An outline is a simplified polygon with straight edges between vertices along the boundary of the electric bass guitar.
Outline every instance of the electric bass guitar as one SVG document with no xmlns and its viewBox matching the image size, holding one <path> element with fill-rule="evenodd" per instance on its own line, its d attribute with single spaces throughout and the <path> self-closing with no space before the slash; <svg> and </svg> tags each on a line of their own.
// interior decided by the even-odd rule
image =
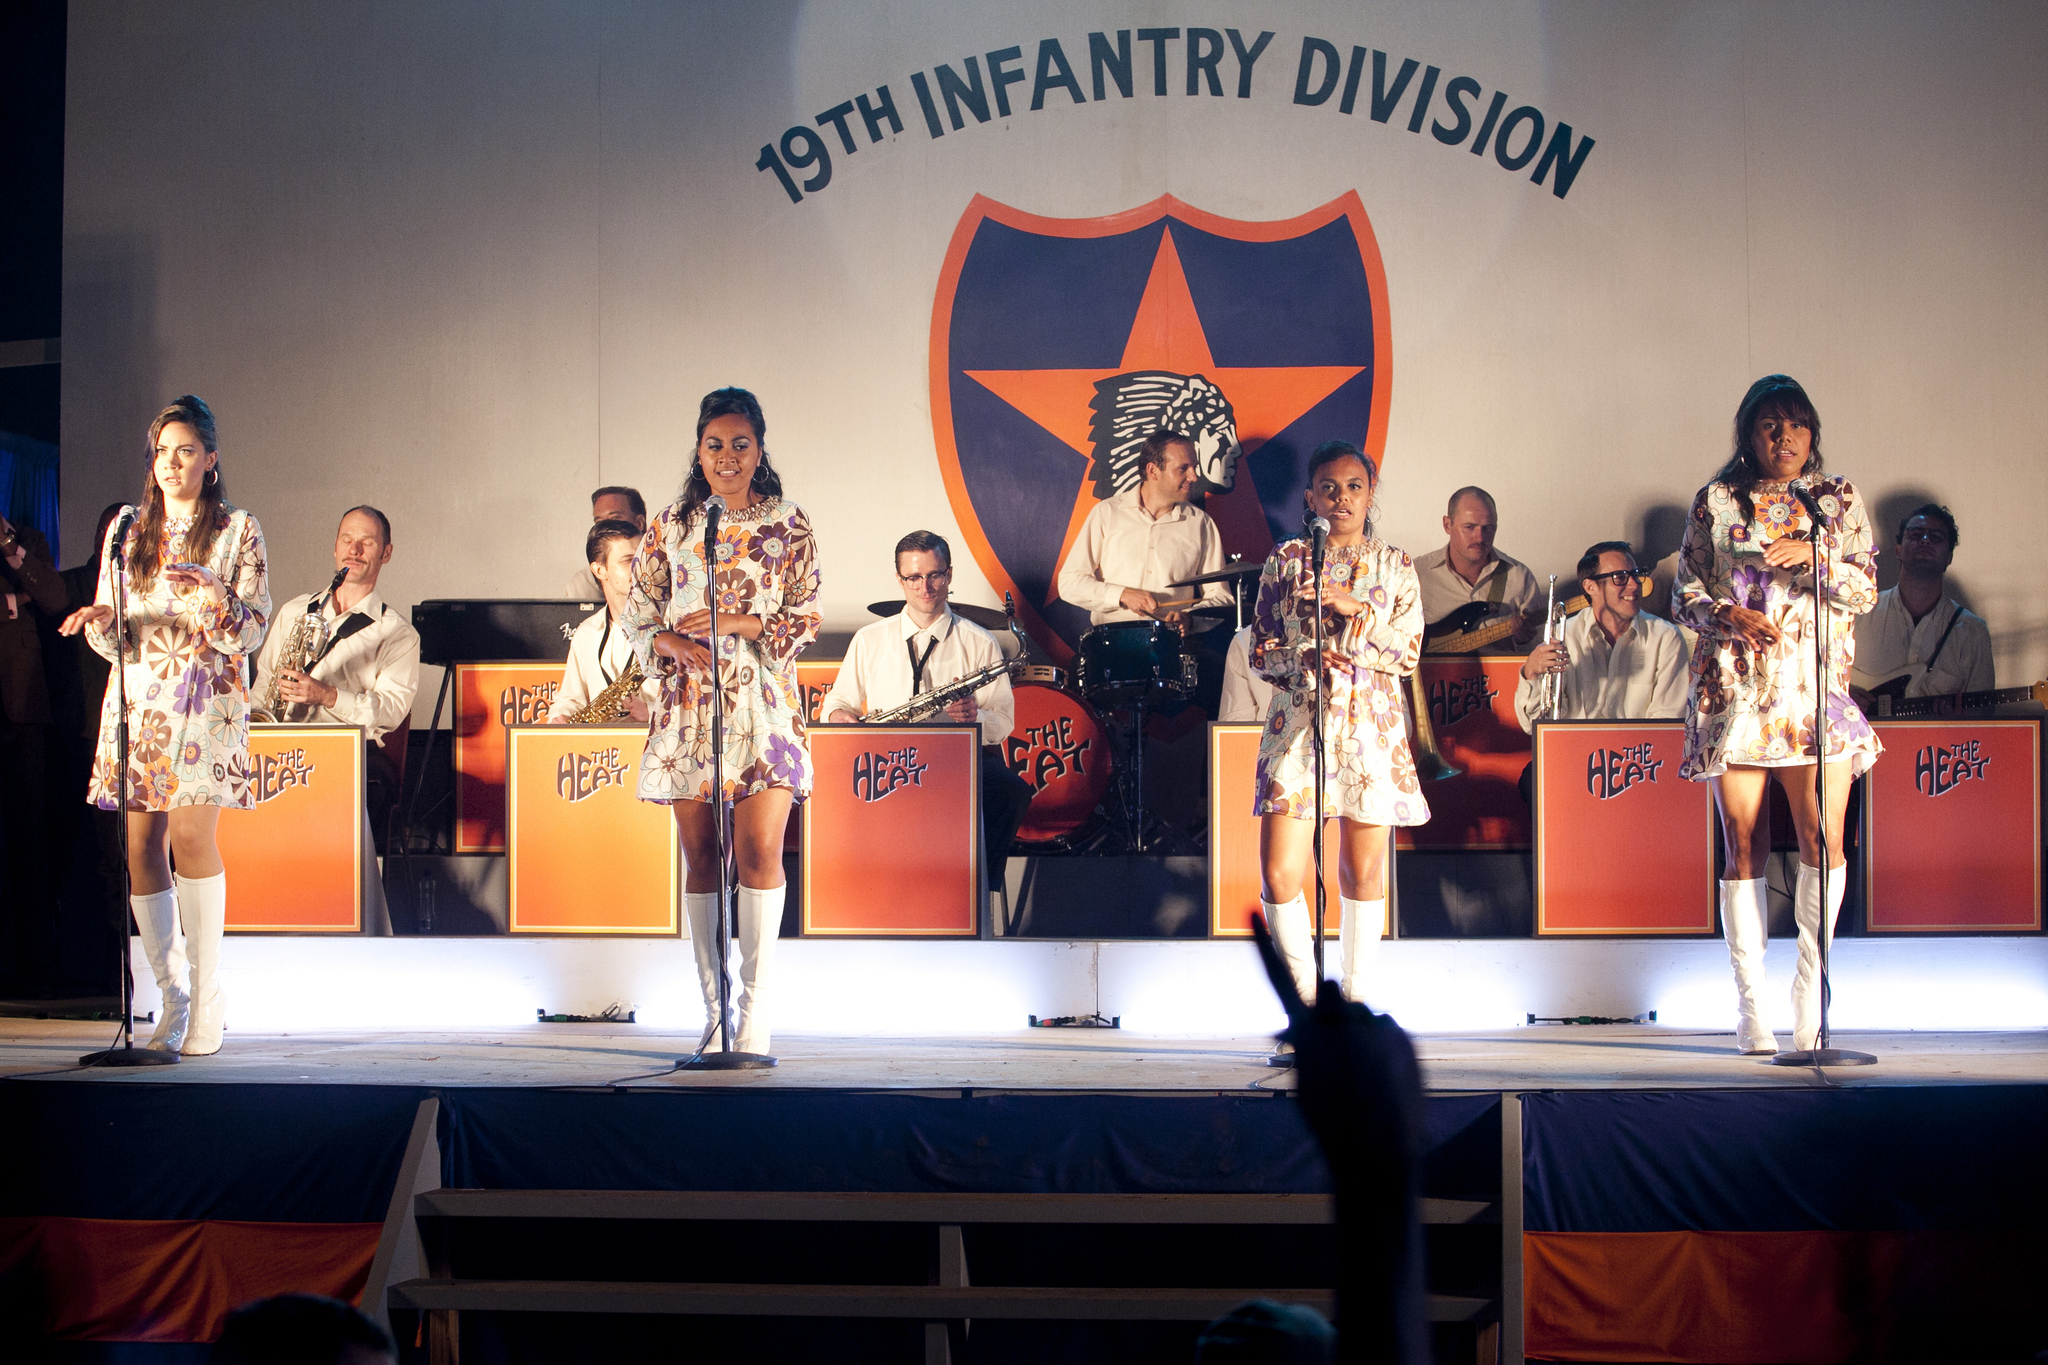
<svg viewBox="0 0 2048 1365">
<path fill-rule="evenodd" d="M 1500 604 L 1476 601 L 1465 604 L 1425 627 L 1422 651 L 1425 655 L 1460 655 L 1477 653 L 1514 634 L 1518 618 L 1512 609 Z M 1562 602 L 1563 615 L 1568 618 L 1590 605 L 1587 595 L 1579 594 Z M 1652 578 L 1645 573 L 1640 579 L 1641 596 L 1648 597 L 1652 589 Z"/>
<path fill-rule="evenodd" d="M 1920 666 L 1910 666 L 1876 686 L 1866 689 L 1874 700 L 1870 719 L 1893 719 L 1993 709 L 2001 705 L 2034 702 L 2048 705 L 2048 680 L 2031 686 L 1909 698 L 1905 694 L 1908 686 L 1926 670 Z"/>
</svg>

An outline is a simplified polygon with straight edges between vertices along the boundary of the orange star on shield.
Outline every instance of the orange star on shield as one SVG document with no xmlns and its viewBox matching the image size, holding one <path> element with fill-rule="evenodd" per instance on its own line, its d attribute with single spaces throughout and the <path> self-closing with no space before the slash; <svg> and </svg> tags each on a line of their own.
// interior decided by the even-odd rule
<svg viewBox="0 0 2048 1365">
<path fill-rule="evenodd" d="M 1045 429 L 1078 455 L 1076 498 L 1057 561 L 1063 563 L 1096 499 L 1088 468 L 1094 450 L 1091 401 L 1100 381 L 1133 371 L 1156 370 L 1204 377 L 1220 389 L 1234 410 L 1240 453 L 1231 491 L 1207 495 L 1206 510 L 1216 521 L 1227 553 L 1263 560 L 1273 545 L 1264 511 L 1245 465 L 1264 444 L 1363 370 L 1361 366 L 1220 367 L 1213 357 L 1168 224 L 1163 233 L 1117 369 L 966 370 L 967 375 Z"/>
</svg>

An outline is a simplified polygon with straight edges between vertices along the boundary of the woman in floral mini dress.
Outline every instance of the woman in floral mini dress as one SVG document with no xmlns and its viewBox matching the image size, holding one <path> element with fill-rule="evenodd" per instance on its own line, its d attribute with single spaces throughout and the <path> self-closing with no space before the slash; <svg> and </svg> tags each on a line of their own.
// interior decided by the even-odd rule
<svg viewBox="0 0 2048 1365">
<path fill-rule="evenodd" d="M 1674 588 L 1674 614 L 1700 634 L 1692 656 L 1683 777 L 1712 782 L 1726 848 L 1719 904 L 1739 996 L 1736 1050 L 1751 1054 L 1777 1051 L 1760 1006 L 1767 929 L 1764 866 L 1770 847 L 1764 813 L 1768 781 L 1774 777 L 1786 795 L 1801 848 L 1794 904 L 1800 954 L 1793 989 L 1795 1046 L 1815 1047 L 1819 1024 L 1819 834 L 1824 816 L 1831 855 L 1826 931 L 1831 938 L 1844 887 L 1842 833 L 1851 781 L 1872 766 L 1882 746 L 1850 695 L 1854 619 L 1876 605 L 1875 553 L 1866 506 L 1854 486 L 1838 476 L 1822 476 L 1819 417 L 1803 388 L 1788 376 L 1772 374 L 1752 384 L 1735 417 L 1733 455 L 1693 502 Z M 1827 811 L 1816 799 L 1814 528 L 1790 485 L 1807 479 L 1825 522 L 1817 538 L 1828 554 Z"/>
<path fill-rule="evenodd" d="M 163 1008 L 148 1047 L 205 1056 L 220 1050 L 225 1001 L 216 978 L 226 915 L 225 871 L 215 840 L 220 809 L 254 806 L 249 769 L 244 661 L 261 643 L 270 614 L 263 536 L 254 516 L 225 502 L 214 417 L 201 399 L 187 394 L 162 411 L 151 425 L 148 483 L 141 508 L 123 507 L 115 527 L 136 516 L 125 542 L 127 618 L 124 630 L 115 627 L 113 530 L 104 547 L 96 603 L 71 614 L 59 627 L 66 636 L 83 630 L 91 647 L 123 670 L 106 691 L 88 798 L 105 810 L 119 808 L 118 682 L 125 679 L 130 737 L 127 816 L 131 904 L 147 959 L 163 995 Z"/>
<path fill-rule="evenodd" d="M 1418 666 L 1423 628 L 1418 582 L 1409 555 L 1369 534 L 1377 471 L 1356 445 L 1333 440 L 1311 454 L 1307 499 L 1312 512 L 1330 522 L 1323 576 L 1325 816 L 1340 818 L 1341 982 L 1347 997 L 1360 1000 L 1386 919 L 1385 858 L 1387 825 L 1421 825 L 1429 819 L 1408 740 L 1401 681 Z M 1300 538 L 1277 546 L 1263 568 L 1253 626 L 1251 667 L 1275 686 L 1258 754 L 1255 814 L 1261 817 L 1262 910 L 1305 998 L 1313 1001 L 1316 987 L 1309 916 L 1303 889 L 1313 861 L 1314 805 L 1315 607 L 1310 543 Z"/>
<path fill-rule="evenodd" d="M 810 792 L 811 765 L 796 675 L 796 657 L 818 632 L 820 583 L 812 528 L 802 509 L 786 498 L 764 447 L 765 419 L 752 393 L 731 387 L 708 394 L 700 404 L 696 448 L 682 495 L 649 525 L 633 565 L 633 586 L 621 624 L 659 693 L 639 778 L 640 799 L 672 805 L 687 861 L 685 902 L 707 1013 L 705 1045 L 715 1051 L 719 1000 L 716 822 L 724 800 L 734 802 L 734 846 L 738 875 L 734 937 L 740 956 L 735 1049 L 742 1052 L 767 1053 L 771 1035 L 762 1010 L 763 983 L 786 899 L 781 852 L 792 803 Z M 717 615 L 716 669 L 724 693 L 723 793 L 712 792 L 712 647 L 707 593 L 716 595 Z M 705 558 L 706 502 L 714 492 L 725 500 L 713 564 Z"/>
</svg>

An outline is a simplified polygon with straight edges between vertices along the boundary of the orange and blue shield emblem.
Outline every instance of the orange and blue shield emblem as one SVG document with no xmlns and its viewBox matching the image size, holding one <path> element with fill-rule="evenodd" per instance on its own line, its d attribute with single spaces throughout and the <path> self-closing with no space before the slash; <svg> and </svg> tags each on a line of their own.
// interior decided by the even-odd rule
<svg viewBox="0 0 2048 1365">
<path fill-rule="evenodd" d="M 1307 454 L 1327 438 L 1351 439 L 1378 463 L 1383 455 L 1391 362 L 1385 277 L 1373 232 L 1356 193 L 1284 222 L 1247 222 L 1201 212 L 1169 196 L 1123 213 L 1092 219 L 1046 219 L 976 196 L 956 228 L 935 296 L 930 353 L 932 411 L 937 451 L 952 507 L 976 562 L 998 592 L 1009 592 L 1032 638 L 1062 663 L 1087 625 L 1087 614 L 1056 598 L 1057 572 L 1095 502 L 1137 486 L 1139 442 L 1161 425 L 1187 436 L 1195 446 L 1206 509 L 1219 525 L 1227 552 L 1256 562 L 1300 527 Z"/>
</svg>

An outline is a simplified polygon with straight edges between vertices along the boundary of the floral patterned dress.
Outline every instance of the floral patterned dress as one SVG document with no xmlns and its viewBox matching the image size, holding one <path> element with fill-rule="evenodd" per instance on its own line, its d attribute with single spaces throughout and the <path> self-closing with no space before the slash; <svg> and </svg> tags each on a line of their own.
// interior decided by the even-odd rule
<svg viewBox="0 0 2048 1365">
<path fill-rule="evenodd" d="M 723 777 L 725 800 L 738 800 L 770 787 L 789 787 L 800 800 L 811 790 L 811 765 L 795 668 L 797 656 L 820 630 L 819 579 L 812 526 L 797 504 L 774 496 L 722 516 L 716 547 L 716 596 L 719 615 L 758 615 L 764 625 L 758 642 L 724 634 L 717 641 L 724 714 Z M 707 604 L 713 573 L 707 571 L 701 507 L 680 525 L 674 503 L 650 524 L 634 561 L 632 590 L 621 623 L 647 676 L 660 685 L 639 777 L 639 799 L 661 803 L 712 800 L 712 698 L 706 681 L 653 652 L 654 636 Z"/>
<path fill-rule="evenodd" d="M 1417 577 L 1408 554 L 1379 540 L 1326 550 L 1324 589 L 1350 592 L 1366 609 L 1348 620 L 1329 610 L 1324 625 L 1325 646 L 1350 656 L 1351 668 L 1331 671 L 1325 711 L 1325 814 L 1376 825 L 1420 825 L 1430 818 L 1409 746 L 1401 680 L 1417 668 L 1424 625 Z M 1314 607 L 1296 595 L 1311 582 L 1310 547 L 1298 538 L 1275 548 L 1261 575 L 1252 635 L 1251 667 L 1275 686 L 1258 752 L 1255 814 L 1279 813 L 1307 821 L 1315 808 L 1312 740 Z"/>
<path fill-rule="evenodd" d="M 1816 763 L 1814 678 L 1815 638 L 1814 582 L 1810 568 L 1778 568 L 1764 563 L 1763 550 L 1777 538 L 1806 533 L 1810 518 L 1784 484 L 1760 484 L 1753 492 L 1755 518 L 1746 522 L 1732 490 L 1716 482 L 1697 493 L 1683 541 L 1673 599 L 1675 616 L 1699 633 L 1690 663 L 1691 681 L 1681 776 L 1698 781 L 1718 776 L 1731 765 L 1800 766 Z M 1830 761 L 1847 759 L 1855 776 L 1867 771 L 1883 748 L 1849 692 L 1854 649 L 1853 620 L 1876 605 L 1875 550 L 1867 511 L 1854 487 L 1842 478 L 1821 479 L 1813 490 L 1826 522 L 1822 537 L 1829 559 L 1827 750 Z M 1712 613 L 1723 602 L 1765 613 L 1781 633 L 1778 645 L 1759 653 L 1728 633 Z"/>
<path fill-rule="evenodd" d="M 223 506 L 228 518 L 206 564 L 228 589 L 224 603 L 212 604 L 203 588 L 171 584 L 160 575 L 144 590 L 128 575 L 126 651 L 117 651 L 115 625 L 87 627 L 90 648 L 122 668 L 130 710 L 129 810 L 150 811 L 205 805 L 247 809 L 255 805 L 248 760 L 248 696 L 243 662 L 260 646 L 271 614 L 262 528 L 248 511 Z M 117 678 L 110 673 L 87 799 L 107 811 L 118 808 Z M 189 518 L 167 518 L 163 536 L 165 564 L 179 561 Z M 96 597 L 97 604 L 114 607 L 110 526 Z"/>
</svg>

